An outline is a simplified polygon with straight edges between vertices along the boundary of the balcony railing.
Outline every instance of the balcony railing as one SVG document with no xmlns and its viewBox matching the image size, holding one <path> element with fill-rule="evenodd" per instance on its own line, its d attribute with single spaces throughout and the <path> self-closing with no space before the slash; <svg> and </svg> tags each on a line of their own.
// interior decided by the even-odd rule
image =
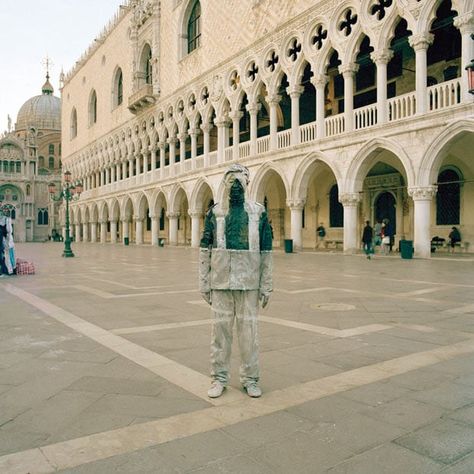
<svg viewBox="0 0 474 474">
<path fill-rule="evenodd" d="M 354 110 L 354 124 L 356 130 L 367 128 L 373 126 L 377 124 L 377 104 L 373 104 Z"/>
<path fill-rule="evenodd" d="M 408 118 L 416 114 L 416 92 L 414 91 L 389 99 L 388 102 L 388 119 L 390 122 Z"/>
<path fill-rule="evenodd" d="M 432 111 L 443 109 L 461 103 L 461 78 L 456 78 L 456 79 L 432 86 L 428 87 L 428 98 L 429 110 Z"/>
<path fill-rule="evenodd" d="M 291 142 L 291 129 L 287 129 L 277 133 L 277 137 L 278 149 L 286 148 L 290 146 Z"/>
<path fill-rule="evenodd" d="M 331 116 L 325 119 L 325 128 L 326 136 L 330 137 L 331 136 L 338 135 L 344 132 L 345 126 L 345 121 L 344 114 L 340 114 L 335 116 Z"/>
<path fill-rule="evenodd" d="M 131 112 L 135 114 L 146 108 L 151 106 L 156 102 L 156 98 L 153 92 L 153 88 L 151 84 L 145 84 L 136 92 L 129 97 L 129 103 L 128 107 Z"/>
<path fill-rule="evenodd" d="M 305 143 L 310 142 L 315 140 L 317 136 L 317 124 L 316 122 L 312 122 L 304 125 L 300 126 L 300 143 Z"/>
</svg>

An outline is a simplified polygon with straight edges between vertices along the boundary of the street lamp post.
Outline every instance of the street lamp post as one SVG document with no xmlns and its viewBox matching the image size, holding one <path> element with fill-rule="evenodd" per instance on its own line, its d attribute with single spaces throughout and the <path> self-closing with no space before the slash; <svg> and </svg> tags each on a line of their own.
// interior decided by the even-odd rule
<svg viewBox="0 0 474 474">
<path fill-rule="evenodd" d="M 48 189 L 52 200 L 59 201 L 63 199 L 66 203 L 66 234 L 64 251 L 62 255 L 64 257 L 74 257 L 74 254 L 71 249 L 70 227 L 69 216 L 69 202 L 73 200 L 77 200 L 82 192 L 83 188 L 82 183 L 78 182 L 75 184 L 71 183 L 71 173 L 67 170 L 64 174 L 64 180 L 59 195 L 55 196 L 56 188 L 55 182 L 48 185 Z"/>
<path fill-rule="evenodd" d="M 474 59 L 472 59 L 470 64 L 469 64 L 464 68 L 467 70 L 468 80 L 468 92 L 472 94 L 474 94 Z M 471 39 L 474 40 L 474 34 L 471 34 Z"/>
</svg>

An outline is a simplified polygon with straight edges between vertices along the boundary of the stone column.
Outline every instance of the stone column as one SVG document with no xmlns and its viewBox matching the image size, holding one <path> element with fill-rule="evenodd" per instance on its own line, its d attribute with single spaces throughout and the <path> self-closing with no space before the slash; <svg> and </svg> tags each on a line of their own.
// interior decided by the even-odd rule
<svg viewBox="0 0 474 474">
<path fill-rule="evenodd" d="M 110 182 L 113 183 L 116 181 L 116 168 L 115 164 L 113 165 L 112 165 L 110 170 L 111 174 L 110 178 Z"/>
<path fill-rule="evenodd" d="M 189 128 L 188 133 L 191 139 L 191 153 L 192 167 L 195 168 L 195 160 L 197 156 L 197 137 L 199 133 L 199 129 L 190 129 Z"/>
<path fill-rule="evenodd" d="M 188 211 L 188 213 L 191 218 L 191 247 L 195 248 L 199 248 L 200 242 L 200 221 L 202 216 L 202 212 L 198 211 Z"/>
<path fill-rule="evenodd" d="M 267 95 L 266 99 L 269 106 L 270 130 L 270 135 L 269 150 L 276 150 L 278 147 L 277 135 L 278 129 L 277 108 L 279 103 L 281 99 L 281 96 L 277 94 L 273 94 L 271 95 Z"/>
<path fill-rule="evenodd" d="M 165 153 L 166 143 L 164 142 L 159 142 L 158 144 L 160 152 L 160 167 L 161 173 L 165 166 Z"/>
<path fill-rule="evenodd" d="M 127 160 L 124 160 L 122 163 L 122 169 L 121 178 L 122 180 L 126 179 L 127 174 Z"/>
<path fill-rule="evenodd" d="M 291 212 L 291 237 L 293 241 L 293 244 L 296 249 L 301 249 L 303 245 L 302 238 L 302 212 L 304 208 L 305 204 L 305 199 L 300 199 L 296 200 L 291 200 L 286 202 L 289 207 Z"/>
<path fill-rule="evenodd" d="M 136 239 L 135 244 L 139 245 L 143 244 L 143 219 L 142 219 L 138 217 L 134 217 L 135 225 L 135 229 Z"/>
<path fill-rule="evenodd" d="M 171 170 L 175 169 L 174 168 L 176 156 L 176 146 L 177 138 L 175 137 L 171 137 L 167 139 L 167 141 L 169 145 L 169 165 Z"/>
<path fill-rule="evenodd" d="M 115 220 L 111 220 L 110 223 L 111 242 L 112 243 L 114 244 L 117 243 L 117 221 Z"/>
<path fill-rule="evenodd" d="M 296 85 L 298 86 L 288 87 L 287 92 L 291 99 L 291 131 L 292 129 L 291 144 L 296 146 L 300 141 L 300 134 L 299 130 L 300 126 L 300 112 L 299 101 L 300 97 L 304 90 L 304 86 Z"/>
<path fill-rule="evenodd" d="M 172 245 L 176 246 L 178 243 L 178 223 L 179 213 L 177 212 L 169 212 L 168 211 L 167 216 L 169 220 L 169 241 L 170 245 Z"/>
<path fill-rule="evenodd" d="M 343 245 L 344 253 L 349 254 L 355 253 L 359 249 L 358 238 L 358 207 L 360 199 L 359 193 L 343 193 L 338 197 L 343 206 L 344 216 Z"/>
<path fill-rule="evenodd" d="M 474 42 L 471 38 L 471 35 L 474 34 L 474 16 L 470 13 L 460 16 L 454 17 L 454 26 L 460 30 L 462 40 L 461 59 L 461 75 L 462 73 L 461 94 L 462 102 L 467 103 L 471 103 L 473 100 L 473 95 L 468 92 L 468 78 L 467 71 L 465 68 L 474 58 Z"/>
<path fill-rule="evenodd" d="M 343 75 L 344 79 L 344 104 L 345 132 L 354 130 L 353 96 L 354 94 L 354 76 L 359 68 L 358 64 L 354 63 L 339 66 L 339 72 Z"/>
<path fill-rule="evenodd" d="M 91 222 L 91 241 L 92 243 L 96 243 L 97 241 L 97 222 Z"/>
<path fill-rule="evenodd" d="M 100 224 L 100 243 L 104 244 L 107 240 L 107 221 L 101 221 Z"/>
<path fill-rule="evenodd" d="M 234 161 L 239 159 L 240 130 L 240 121 L 243 115 L 243 112 L 237 110 L 230 113 L 229 116 L 232 121 L 232 130 L 233 136 L 232 138 L 233 156 Z"/>
<path fill-rule="evenodd" d="M 83 241 L 86 242 L 89 240 L 88 233 L 88 223 L 83 223 L 82 226 L 82 231 Z"/>
<path fill-rule="evenodd" d="M 135 156 L 135 161 L 136 175 L 139 175 L 141 171 L 141 157 L 140 153 L 136 153 Z"/>
<path fill-rule="evenodd" d="M 150 215 L 151 221 L 151 242 L 152 246 L 156 246 L 158 245 L 159 227 L 159 222 L 157 217 L 154 213 Z"/>
<path fill-rule="evenodd" d="M 80 242 L 81 240 L 81 228 L 80 224 L 75 224 L 75 232 L 74 237 L 75 235 L 75 240 L 76 242 Z"/>
<path fill-rule="evenodd" d="M 371 53 L 371 59 L 375 62 L 377 71 L 377 124 L 386 123 L 388 119 L 387 84 L 387 66 L 393 55 L 393 50 L 385 49 Z"/>
<path fill-rule="evenodd" d="M 434 35 L 429 33 L 425 34 L 413 35 L 409 37 L 409 43 L 414 48 L 416 56 L 416 114 L 418 115 L 426 113 L 428 109 L 427 78 L 427 51 L 429 46 L 433 41 Z"/>
<path fill-rule="evenodd" d="M 105 170 L 105 184 L 110 184 L 111 182 L 111 171 L 110 167 L 107 167 Z"/>
<path fill-rule="evenodd" d="M 122 234 L 123 242 L 126 237 L 129 238 L 129 221 L 127 218 L 122 220 Z"/>
<path fill-rule="evenodd" d="M 317 134 L 317 138 L 324 138 L 325 134 L 325 88 L 329 78 L 325 75 L 319 75 L 312 78 L 312 83 L 316 90 L 316 116 Z"/>
<path fill-rule="evenodd" d="M 182 167 L 184 167 L 184 163 L 186 155 L 186 151 L 185 146 L 186 148 L 186 142 L 187 134 L 185 133 L 181 133 L 176 137 L 179 139 L 180 145 L 180 162 Z"/>
<path fill-rule="evenodd" d="M 133 167 L 134 160 L 133 155 L 130 155 L 129 158 L 128 163 L 129 177 L 130 177 L 134 176 L 133 171 L 134 165 Z"/>
<path fill-rule="evenodd" d="M 257 135 L 258 127 L 257 116 L 259 111 L 261 107 L 261 103 L 255 103 L 253 104 L 246 104 L 246 108 L 250 115 L 250 155 L 253 156 L 257 153 Z"/>
<path fill-rule="evenodd" d="M 205 124 L 201 124 L 201 129 L 203 132 L 203 145 L 204 151 L 203 149 L 204 159 L 204 167 L 208 167 L 209 165 L 209 161 L 210 139 L 210 130 L 212 129 L 212 125 L 209 123 Z"/>
<path fill-rule="evenodd" d="M 414 202 L 414 240 L 415 256 L 423 258 L 430 258 L 431 254 L 431 206 L 432 200 L 437 191 L 437 186 L 431 185 L 433 186 L 417 187 L 408 188 L 408 193 L 412 198 Z"/>
<path fill-rule="evenodd" d="M 222 164 L 225 160 L 225 137 L 227 124 L 227 120 L 225 118 L 215 119 L 214 123 L 217 128 L 217 162 Z"/>
</svg>

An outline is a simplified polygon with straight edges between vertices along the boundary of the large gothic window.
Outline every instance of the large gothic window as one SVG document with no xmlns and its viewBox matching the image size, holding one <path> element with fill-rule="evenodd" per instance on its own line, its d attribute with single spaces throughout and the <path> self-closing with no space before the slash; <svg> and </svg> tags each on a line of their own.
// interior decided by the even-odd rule
<svg viewBox="0 0 474 474">
<path fill-rule="evenodd" d="M 76 137 L 77 135 L 77 112 L 75 108 L 74 107 L 71 114 L 70 131 L 70 138 L 72 139 Z"/>
<path fill-rule="evenodd" d="M 49 219 L 48 210 L 45 208 L 42 208 L 38 209 L 38 217 L 37 221 L 38 225 L 48 225 L 49 221 Z"/>
<path fill-rule="evenodd" d="M 121 68 L 118 68 L 115 74 L 113 84 L 113 106 L 114 108 L 122 104 L 123 102 L 123 74 Z"/>
<path fill-rule="evenodd" d="M 200 46 L 201 40 L 201 8 L 200 1 L 196 1 L 191 11 L 188 22 L 187 27 L 187 33 L 188 53 L 192 52 Z"/>
<path fill-rule="evenodd" d="M 95 90 L 92 90 L 89 103 L 89 124 L 90 126 L 94 125 L 97 121 L 97 95 Z"/>
<path fill-rule="evenodd" d="M 152 53 L 151 48 L 149 44 L 145 44 L 140 57 L 141 57 L 140 64 L 140 69 L 142 80 L 145 84 L 152 84 L 153 80 L 152 61 Z"/>
<path fill-rule="evenodd" d="M 454 169 L 446 169 L 439 174 L 438 179 L 438 190 L 436 198 L 436 202 L 437 206 L 436 211 L 436 225 L 456 225 L 460 224 L 460 183 L 461 179 L 459 174 Z"/>
<path fill-rule="evenodd" d="M 337 183 L 331 187 L 329 195 L 329 199 L 330 227 L 343 227 L 343 207 L 338 198 L 338 188 Z"/>
</svg>

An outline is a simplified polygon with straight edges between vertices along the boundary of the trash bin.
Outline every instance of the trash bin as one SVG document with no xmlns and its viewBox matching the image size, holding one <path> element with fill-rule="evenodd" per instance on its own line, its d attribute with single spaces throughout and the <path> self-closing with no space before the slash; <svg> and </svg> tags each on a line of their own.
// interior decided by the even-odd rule
<svg viewBox="0 0 474 474">
<path fill-rule="evenodd" d="M 406 259 L 412 259 L 413 257 L 413 241 L 409 240 L 401 240 L 400 243 L 400 248 L 401 258 Z"/>
<path fill-rule="evenodd" d="M 285 239 L 284 242 L 285 253 L 292 253 L 293 251 L 293 240 L 291 239 Z"/>
<path fill-rule="evenodd" d="M 158 239 L 158 243 L 159 247 L 164 247 L 165 241 L 163 238 L 159 238 L 161 239 Z"/>
<path fill-rule="evenodd" d="M 127 246 L 129 245 L 129 237 L 124 237 L 124 245 Z"/>
</svg>

